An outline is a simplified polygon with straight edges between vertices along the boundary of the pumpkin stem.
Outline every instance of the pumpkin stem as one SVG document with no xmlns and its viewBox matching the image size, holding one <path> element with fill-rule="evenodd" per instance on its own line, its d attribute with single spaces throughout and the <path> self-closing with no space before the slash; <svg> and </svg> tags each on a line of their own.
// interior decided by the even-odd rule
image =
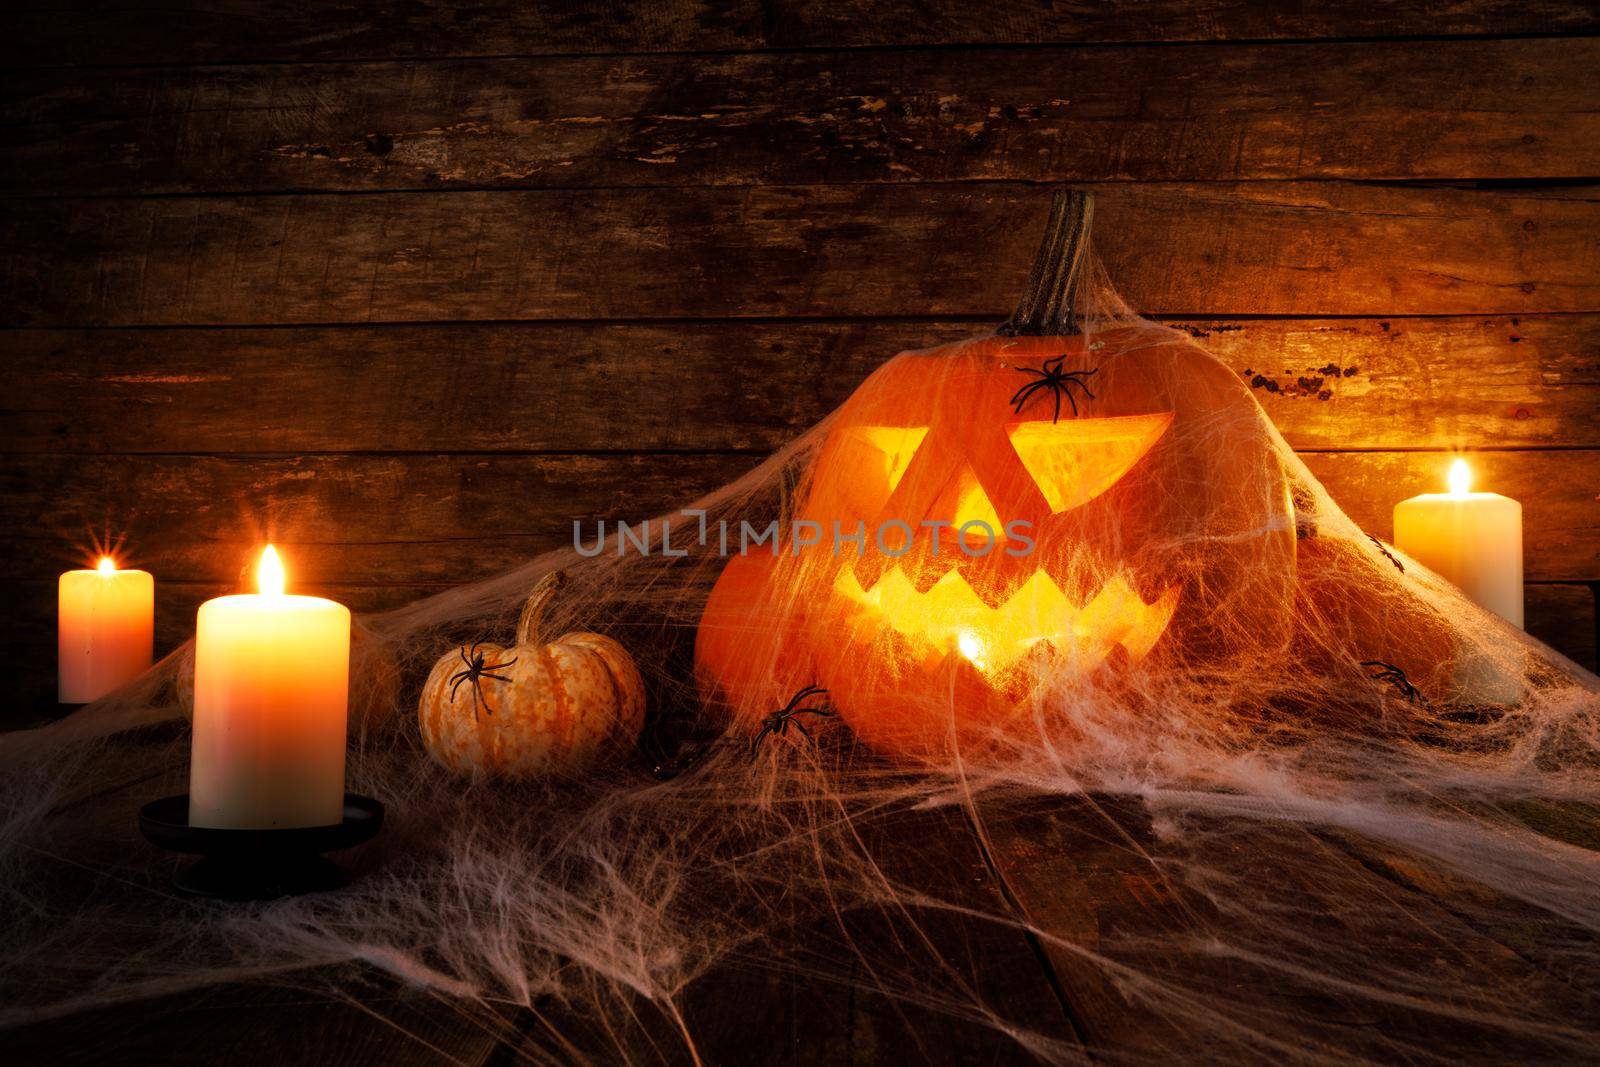
<svg viewBox="0 0 1600 1067">
<path fill-rule="evenodd" d="M 539 643 L 540 624 L 546 607 L 557 591 L 565 584 L 566 578 L 564 572 L 558 570 L 546 575 L 535 585 L 520 615 L 516 633 L 516 642 L 519 647 Z"/>
<path fill-rule="evenodd" d="M 1093 220 L 1093 198 L 1088 192 L 1068 189 L 1054 193 L 1044 234 L 1030 271 L 1025 292 L 1014 313 L 996 332 L 999 336 L 1061 336 L 1081 333 L 1076 308 L 1080 293 L 1081 269 Z"/>
</svg>

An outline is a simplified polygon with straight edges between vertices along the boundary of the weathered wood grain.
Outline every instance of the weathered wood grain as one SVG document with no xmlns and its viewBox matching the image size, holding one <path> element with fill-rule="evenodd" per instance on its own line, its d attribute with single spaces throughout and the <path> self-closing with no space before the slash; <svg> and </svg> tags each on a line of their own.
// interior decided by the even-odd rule
<svg viewBox="0 0 1600 1067">
<path fill-rule="evenodd" d="M 977 332 L 978 325 L 939 323 L 732 323 L 646 324 L 548 324 L 196 330 L 0 330 L 0 451 L 135 452 L 497 451 L 720 450 L 770 451 L 814 423 L 896 350 Z"/>
<path fill-rule="evenodd" d="M 1399 970 L 1432 974 L 1440 986 L 1495 991 L 1496 1008 L 1517 1015 L 1521 1005 L 1547 1012 L 1556 1004 L 1580 1017 L 1592 1009 L 1593 992 L 1582 985 L 1577 967 L 1527 959 L 1492 935 L 1461 920 L 1429 894 L 1393 884 L 1375 888 L 1373 872 L 1322 833 L 1287 823 L 1187 814 L 1181 804 L 1153 809 L 1133 797 L 1078 797 L 1011 804 L 995 799 L 978 806 L 996 866 L 1026 913 L 1047 935 L 1052 964 L 1101 1026 L 1089 1033 L 1089 1048 L 1115 1060 L 1234 1062 L 1253 1059 L 1238 1029 L 1269 1013 L 1275 1027 L 1292 1024 L 1310 1047 L 1325 1045 L 1385 1062 L 1425 1045 L 1433 1054 L 1523 1058 L 1539 1044 L 1529 1035 L 1463 1013 L 1442 1030 L 1438 1016 L 1417 997 L 1369 998 L 1316 982 L 1315 946 L 1345 966 L 1364 953 L 1395 959 Z M 1272 904 L 1283 909 L 1297 938 L 1277 945 L 1256 912 L 1240 916 L 1217 888 L 1229 879 L 1275 887 Z M 1362 904 L 1377 890 L 1415 922 L 1399 931 L 1373 918 L 1391 912 Z M 1152 852 L 1185 856 L 1184 839 L 1205 833 L 1205 845 L 1186 851 L 1193 866 L 1151 863 Z M 1183 1016 L 1183 990 L 1201 991 L 1206 1009 L 1190 1019 Z M 1258 964 L 1277 955 L 1300 957 L 1310 973 Z M 1573 1048 L 1554 1036 L 1537 1051 L 1557 1057 Z M 1132 966 L 1141 976 L 1137 985 L 1123 980 L 1108 960 Z M 1372 977 L 1378 988 L 1396 977 L 1387 967 Z M 1204 877 L 1183 878 L 1186 869 Z"/>
<path fill-rule="evenodd" d="M 82 559 L 94 534 L 107 529 L 125 534 L 121 556 L 169 580 L 231 581 L 251 568 L 260 545 L 270 540 L 284 553 L 292 574 L 301 582 L 457 582 L 501 572 L 547 549 L 571 545 L 573 521 L 584 520 L 585 537 L 592 541 L 595 521 L 604 518 L 634 522 L 684 505 L 758 464 L 760 458 L 742 455 L 524 456 L 421 455 L 313 456 L 282 458 L 160 456 L 59 458 L 10 456 L 0 460 L 0 552 L 0 576 L 43 578 Z"/>
<path fill-rule="evenodd" d="M 0 209 L 0 284 L 10 324 L 61 325 L 300 323 L 644 317 L 977 315 L 1003 317 L 1015 296 L 1049 199 L 1025 187 L 968 185 L 430 193 L 193 199 L 8 201 Z M 1098 247 L 1123 295 L 1145 313 L 1342 315 L 1479 314 L 1593 310 L 1600 306 L 1600 252 L 1593 239 L 1600 208 L 1592 186 L 1544 191 L 1269 183 L 1108 186 L 1099 194 Z"/>
<path fill-rule="evenodd" d="M 704 1064 L 930 1063 L 949 1064 L 1035 1062 L 1024 1052 L 1029 1044 L 1074 1052 L 1078 1046 L 1072 1025 L 1053 993 L 1042 959 L 1017 924 L 978 850 L 966 818 L 956 809 L 913 811 L 890 807 L 854 818 L 855 845 L 890 885 L 905 887 L 917 902 L 908 907 L 869 902 L 797 927 L 780 928 L 742 947 L 686 988 L 676 1004 Z M 681 1048 L 683 1042 L 664 1026 L 658 1047 Z M 655 1056 L 635 1054 L 627 1062 L 653 1062 Z M 663 1057 L 669 1062 L 687 1062 L 682 1051 Z M 780 913 L 791 905 L 775 899 L 772 910 Z M 618 1063 L 624 1058 L 614 1053 L 599 1059 Z"/>
<path fill-rule="evenodd" d="M 967 337 L 992 325 L 979 321 L 888 321 L 394 326 L 381 328 L 50 330 L 0 330 L 0 452 L 107 453 L 174 452 L 772 450 L 815 423 L 892 353 Z M 1243 376 L 1292 446 L 1315 449 L 1600 447 L 1600 315 L 1497 317 L 1173 321 Z"/>
<path fill-rule="evenodd" d="M 824 4 L 793 0 L 593 0 L 544 5 L 488 0 L 466 3 L 420 0 L 307 5 L 290 0 L 183 0 L 154 8 L 125 0 L 94 5 L 91 16 L 74 0 L 49 0 L 13 14 L 14 30 L 0 47 L 0 62 L 13 66 L 417 57 L 857 47 L 918 44 L 1029 44 L 1086 41 L 1185 41 L 1582 32 L 1600 27 L 1594 8 L 1580 0 L 1470 0 L 1445 4 L 1424 0 L 1377 4 L 1359 0 L 1336 0 L 1314 4 L 1241 3 L 1237 0 L 1118 0 L 1108 3 L 1065 5 L 1044 0 L 1003 0 L 980 4 L 951 0 L 849 0 Z"/>
<path fill-rule="evenodd" d="M 532 1011 L 505 1004 L 497 1012 L 404 992 L 377 978 L 356 1006 L 301 992 L 239 987 L 121 1007 L 24 1028 L 10 1035 L 17 1063 L 190 1065 L 216 1062 L 222 1049 L 228 1062 L 347 1065 L 557 1063 L 767 1064 L 868 1063 L 1021 1063 L 1016 1034 L 1071 1048 L 1065 1021 L 1024 935 L 1013 926 L 965 919 L 930 907 L 910 910 L 868 906 L 797 929 L 784 929 L 713 967 L 679 996 L 683 1030 L 665 1016 L 669 1006 L 638 997 L 619 1002 L 605 1019 L 587 1018 L 544 996 Z M 931 899 L 1002 915 L 1006 910 L 960 813 L 946 810 L 858 820 L 875 858 L 902 883 Z M 975 1019 L 905 998 L 910 991 L 948 995 L 953 1006 L 976 997 L 993 1018 Z M 858 953 L 870 953 L 878 976 L 850 967 Z"/>
<path fill-rule="evenodd" d="M 1330 178 L 1399 179 L 1534 178 L 1600 174 L 1600 122 L 1587 76 L 1600 65 L 1600 39 L 1168 48 L 1048 49 L 1027 54 L 978 50 L 454 61 L 443 63 L 129 69 L 11 74 L 0 80 L 0 189 L 18 195 L 493 187 L 546 188 L 990 180 L 1051 181 L 1185 181 Z"/>
<path fill-rule="evenodd" d="M 1292 447 L 1317 450 L 1566 447 L 1591 447 L 1600 434 L 1600 317 L 1585 315 L 1557 316 L 1174 322 L 1239 372 Z"/>
<path fill-rule="evenodd" d="M 1596 671 L 1600 654 L 1596 639 L 1600 639 L 1600 623 L 1597 619 L 1596 587 L 1591 585 L 1543 583 L 1525 585 L 1525 627 L 1527 632 L 1591 671 Z"/>
<path fill-rule="evenodd" d="M 978 805 L 975 814 L 997 871 L 1030 923 L 1041 931 L 1050 963 L 1085 1021 L 1086 1039 L 1092 1052 L 1150 1061 L 1175 1055 L 1180 1048 L 1196 1060 L 1216 1055 L 1215 1038 L 1145 1005 L 1119 988 L 1114 969 L 1101 963 L 1112 959 L 1110 943 L 1132 932 L 1121 913 L 1136 915 L 1141 929 L 1166 944 L 1170 959 L 1189 956 L 1182 945 L 1199 927 L 1193 899 L 1181 899 L 1167 877 L 1139 855 L 1150 838 L 1147 818 L 1136 800 L 1075 797 L 1011 808 L 1002 801 Z M 1194 961 L 1218 991 L 1237 987 L 1218 962 Z M 1056 884 L 1047 892 L 1038 879 L 1049 878 Z M 1166 979 L 1158 968 L 1153 977 Z"/>
<path fill-rule="evenodd" d="M 46 579 L 84 559 L 92 535 L 107 530 L 125 535 L 125 558 L 169 580 L 232 580 L 252 564 L 261 544 L 270 539 L 285 552 L 298 579 L 307 582 L 456 582 L 500 573 L 547 549 L 572 545 L 572 522 L 582 520 L 585 543 L 593 541 L 596 520 L 637 522 L 685 505 L 754 466 L 760 457 L 745 455 L 414 455 L 217 456 L 8 456 L 0 463 L 0 577 Z M 1478 483 L 1522 501 L 1529 581 L 1591 581 L 1600 577 L 1600 450 L 1480 453 L 1473 460 Z M 1404 497 L 1442 489 L 1450 453 L 1308 453 L 1305 461 L 1356 522 L 1382 538 L 1390 536 L 1392 504 Z"/>
<path fill-rule="evenodd" d="M 1430 915 L 1429 927 L 1471 952 L 1469 958 L 1486 975 L 1503 967 L 1535 969 L 1529 989 L 1506 989 L 1507 1004 L 1523 1003 L 1538 1011 L 1560 1003 L 1564 1018 L 1589 1018 L 1600 1010 L 1600 988 L 1595 960 L 1582 951 L 1571 951 L 1570 945 L 1588 943 L 1556 913 L 1528 902 L 1515 893 L 1498 892 L 1472 877 L 1473 870 L 1456 871 L 1388 841 L 1348 832 L 1330 835 L 1357 863 L 1391 883 L 1384 894 L 1402 900 L 1419 915 Z M 1552 849 L 1566 844 L 1593 851 L 1600 848 L 1600 808 L 1579 801 L 1507 800 L 1491 805 L 1491 819 L 1511 819 L 1549 840 Z M 1586 1058 L 1589 1048 L 1581 1047 L 1560 1058 Z"/>
<path fill-rule="evenodd" d="M 1542 452 L 1482 452 L 1471 457 L 1476 486 L 1518 499 L 1523 504 L 1525 577 L 1538 581 L 1595 580 L 1600 574 L 1600 452 L 1575 450 Z M 1309 468 L 1351 518 L 1368 531 L 1388 541 L 1392 536 L 1392 509 L 1395 502 L 1423 492 L 1444 492 L 1447 469 L 1454 456 L 1449 453 L 1411 452 L 1376 452 L 1368 453 L 1313 453 L 1302 456 Z"/>
<path fill-rule="evenodd" d="M 12 18 L 0 49 L 0 189 L 32 200 L 0 206 L 0 299 L 5 323 L 50 327 L 0 334 L 0 453 L 0 503 L 0 640 L 15 662 L 7 687 L 45 693 L 53 682 L 53 578 L 97 531 L 126 532 L 130 554 L 158 570 L 161 647 L 185 638 L 200 600 L 229 590 L 265 535 L 281 539 L 300 587 L 372 610 L 503 569 L 567 538 L 574 514 L 637 519 L 721 484 L 837 402 L 869 367 L 899 348 L 960 336 L 1010 310 L 1048 197 L 984 181 L 1224 182 L 1105 188 L 1101 232 L 1114 274 L 1140 309 L 1175 315 L 1243 375 L 1297 448 L 1324 451 L 1307 459 L 1360 522 L 1385 536 L 1394 499 L 1438 486 L 1446 447 L 1545 449 L 1478 456 L 1480 478 L 1526 504 L 1530 577 L 1572 579 L 1527 586 L 1530 631 L 1593 666 L 1600 535 L 1600 303 L 1595 188 L 1431 189 L 1275 183 L 1280 178 L 1571 179 L 1597 174 L 1593 40 L 1424 41 L 1146 48 L 1050 47 L 1105 42 L 1488 36 L 1600 31 L 1600 11 L 1576 0 L 1350 0 L 1294 5 L 1185 0 L 1143 2 L 626 0 L 561 4 L 240 0 L 150 5 L 45 0 Z M 84 1061 L 427 1062 L 500 1063 L 562 1056 L 546 1042 L 385 1001 L 367 1004 L 433 1046 L 345 1007 L 217 999 L 102 1024 Z M 685 992 L 710 1062 L 1005 1058 L 999 1031 L 802 978 L 769 979 L 758 960 L 735 961 Z M 1199 895 L 1166 885 L 1137 856 L 1147 819 L 1012 814 L 991 823 L 996 854 L 1031 919 L 1091 950 L 1150 935 L 1153 969 L 1171 968 Z M 1383 947 L 1458 981 L 1593 1013 L 1593 976 L 1544 973 L 1518 957 L 1518 915 L 1492 930 L 1461 920 L 1461 887 L 1406 867 L 1395 885 L 1418 928 Z M 841 929 L 934 989 L 940 961 L 1024 1032 L 1064 1034 L 1028 948 L 1012 931 L 938 921 L 931 956 L 907 955 L 895 916 Z M 1418 1049 L 1512 1058 L 1546 1050 L 1397 1008 L 1373 1014 L 1218 966 L 1208 997 L 1315 1017 L 1315 1033 L 1381 1060 Z M 1108 1059 L 1228 1053 L 1132 1003 L 1078 954 L 1056 951 L 1048 975 L 1068 995 L 1072 1032 Z M 1364 880 L 1317 851 L 1316 873 L 1244 825 L 1212 859 L 1293 891 L 1332 946 L 1360 942 Z M 910 835 L 988 911 L 996 902 L 958 827 Z M 21 1058 L 71 1061 L 92 1031 L 71 1022 L 21 1037 Z M 685 1059 L 668 1026 L 634 1058 Z M 838 962 L 841 930 L 820 930 L 802 945 Z M 184 194 L 180 200 L 58 198 L 105 194 Z"/>
<path fill-rule="evenodd" d="M 185 994 L 71 1016 L 7 1032 L 12 1063 L 92 1067 L 112 1063 L 199 1067 L 220 1062 L 274 1064 L 297 1063 L 331 1067 L 408 1067 L 446 1063 L 475 1067 L 487 1064 L 498 1044 L 499 1030 L 479 1023 L 463 1008 L 402 990 L 364 991 L 360 1004 L 270 987 L 226 987 L 199 994 Z"/>
</svg>

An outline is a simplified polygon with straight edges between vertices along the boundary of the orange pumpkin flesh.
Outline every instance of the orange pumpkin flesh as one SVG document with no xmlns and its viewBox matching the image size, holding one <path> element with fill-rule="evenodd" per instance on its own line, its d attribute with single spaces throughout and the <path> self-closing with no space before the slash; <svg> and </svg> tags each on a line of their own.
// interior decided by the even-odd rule
<svg viewBox="0 0 1600 1067">
<path fill-rule="evenodd" d="M 419 706 L 419 723 L 425 746 L 434 759 L 452 771 L 515 778 L 541 777 L 580 772 L 622 757 L 635 745 L 644 724 L 645 702 L 644 684 L 631 657 L 618 642 L 602 635 L 582 632 L 566 634 L 547 644 L 540 641 L 538 627 L 543 608 L 560 583 L 559 572 L 544 579 L 531 596 L 519 622 L 516 643 L 510 647 L 483 645 L 453 650 L 437 662 L 424 686 Z M 484 671 L 472 678 L 468 662 L 481 655 Z"/>
<path fill-rule="evenodd" d="M 872 746 L 906 756 L 938 755 L 1010 730 L 1044 674 L 1055 684 L 1088 677 L 1111 663 L 1131 667 L 1179 639 L 1196 652 L 1207 650 L 1204 630 L 1284 635 L 1294 550 L 1287 484 L 1275 465 L 1253 404 L 1234 374 L 1186 341 L 1112 333 L 1090 351 L 1081 337 L 987 338 L 901 356 L 878 371 L 842 408 L 814 469 L 804 518 L 849 529 L 862 519 L 870 531 L 895 518 L 913 526 L 912 538 L 842 559 L 829 576 L 808 636 L 821 678 L 846 721 Z M 1026 368 L 1058 357 L 1093 383 L 1094 398 L 1078 395 L 1079 413 L 1052 421 L 1053 405 L 1042 398 L 1016 412 L 1010 403 Z M 951 533 L 979 519 L 1002 535 L 984 556 L 967 555 L 954 544 Z M 1248 536 L 1197 559 L 1191 552 L 1202 530 L 1245 530 Z M 1035 544 L 1027 555 L 1009 556 L 1003 526 L 1020 518 Z M 1218 411 L 1241 420 L 1231 449 L 1214 447 Z M 938 552 L 928 522 L 948 522 Z M 1192 484 L 1240 488 L 1195 494 Z"/>
<path fill-rule="evenodd" d="M 794 588 L 782 572 L 793 568 L 786 559 L 767 554 L 734 557 L 728 562 L 711 591 L 696 633 L 695 652 L 696 676 L 706 703 L 729 710 L 736 719 L 749 725 L 771 710 L 782 707 L 793 693 L 815 681 L 814 668 L 801 640 L 805 624 L 801 608 L 783 595 Z"/>
<path fill-rule="evenodd" d="M 804 485 L 799 518 L 823 530 L 823 542 L 791 566 L 766 570 L 770 591 L 752 590 L 753 570 L 735 580 L 743 592 L 707 607 L 719 630 L 743 633 L 769 661 L 772 639 L 798 664 L 812 663 L 841 716 L 869 745 L 893 755 L 924 759 L 1028 731 L 1040 700 L 1107 670 L 1136 670 L 1159 661 L 1166 670 L 1227 669 L 1283 651 L 1290 638 L 1296 540 L 1288 483 L 1264 417 L 1236 374 L 1179 334 L 1145 325 L 1082 335 L 1074 320 L 1081 255 L 1093 210 L 1086 195 L 1058 195 L 1023 303 L 997 335 L 899 356 L 874 372 L 838 411 Z M 747 689 L 735 638 L 718 637 L 726 654 L 702 659 L 723 689 Z M 801 637 L 763 637 L 776 602 L 807 605 Z M 864 531 L 863 548 L 830 552 L 835 531 L 843 538 Z"/>
</svg>

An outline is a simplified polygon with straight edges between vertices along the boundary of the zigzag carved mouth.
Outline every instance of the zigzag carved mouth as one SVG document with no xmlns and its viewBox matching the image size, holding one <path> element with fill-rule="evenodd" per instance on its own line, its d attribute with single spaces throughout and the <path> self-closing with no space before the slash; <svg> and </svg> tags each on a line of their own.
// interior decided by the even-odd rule
<svg viewBox="0 0 1600 1067">
<path fill-rule="evenodd" d="M 951 570 L 925 592 L 919 592 L 899 568 L 890 571 L 868 591 L 862 588 L 851 568 L 842 568 L 834 584 L 836 591 L 921 647 L 940 656 L 957 650 L 986 674 L 1004 671 L 1045 643 L 1085 672 L 1101 664 L 1119 644 L 1134 662 L 1144 659 L 1167 629 L 1179 602 L 1180 588 L 1175 584 L 1147 604 L 1120 573 L 1109 579 L 1087 603 L 1075 604 L 1044 571 L 1037 571 L 998 608 L 984 602 L 958 570 Z"/>
</svg>

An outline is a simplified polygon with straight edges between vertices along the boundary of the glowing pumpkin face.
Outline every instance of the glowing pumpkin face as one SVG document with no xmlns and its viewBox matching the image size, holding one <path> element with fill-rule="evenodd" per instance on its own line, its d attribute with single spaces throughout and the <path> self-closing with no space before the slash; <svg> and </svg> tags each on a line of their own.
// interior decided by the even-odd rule
<svg viewBox="0 0 1600 1067">
<path fill-rule="evenodd" d="M 1113 645 L 1122 645 L 1136 660 L 1145 657 L 1165 630 L 1180 597 L 1176 584 L 1155 591 L 1156 601 L 1146 604 L 1127 577 L 1114 573 L 1095 590 L 1072 580 L 1072 568 L 1019 561 L 1041 549 L 1053 554 L 1067 523 L 1058 519 L 1093 502 L 1122 481 L 1173 424 L 1170 410 L 1059 420 L 1055 405 L 1089 404 L 1095 375 L 1065 379 L 1042 395 L 1018 394 L 1047 372 L 1018 379 L 1041 361 L 1025 353 L 1038 342 L 1010 342 L 1004 348 L 1011 359 L 978 352 L 909 357 L 907 369 L 927 396 L 931 374 L 945 376 L 928 410 L 907 412 L 889 389 L 864 388 L 848 406 L 818 465 L 806 516 L 827 528 L 870 530 L 861 556 L 838 569 L 832 589 L 854 612 L 886 622 L 921 651 L 926 665 L 954 652 L 992 672 L 1003 671 L 1045 641 L 1087 669 L 1102 663 Z M 927 425 L 892 424 L 910 414 Z"/>
<path fill-rule="evenodd" d="M 1266 669 L 1288 645 L 1294 599 L 1295 523 L 1279 440 L 1238 376 L 1180 334 L 1145 324 L 1107 330 L 1086 340 L 1075 319 L 1094 205 L 1086 192 L 1058 190 L 1020 304 L 997 335 L 896 357 L 869 377 L 836 414 L 803 487 L 793 529 L 814 535 L 805 554 L 762 567 L 730 565 L 709 596 L 697 642 L 697 670 L 710 698 L 747 712 L 772 699 L 771 688 L 811 670 L 859 737 L 882 751 L 914 757 L 940 756 L 960 747 L 1019 736 L 1037 724 L 1054 735 L 1077 687 L 1104 671 L 1143 671 L 1141 697 L 1156 700 L 1165 678 L 1181 693 L 1185 671 Z"/>
<path fill-rule="evenodd" d="M 1278 626 L 1293 575 L 1294 534 L 1287 485 L 1261 433 L 1258 411 L 1236 376 L 1199 349 L 1164 332 L 1128 330 L 1100 335 L 1092 350 L 1081 337 L 987 338 L 898 357 L 865 382 L 839 412 L 811 475 L 802 517 L 826 532 L 788 574 L 809 595 L 802 643 L 841 714 L 862 738 L 879 749 L 910 755 L 936 754 L 1001 731 L 1045 697 L 1110 665 L 1126 669 L 1178 644 L 1189 654 L 1218 653 L 1214 635 Z M 863 550 L 844 540 L 834 554 L 834 523 L 843 537 L 865 528 Z M 1227 434 L 1230 418 L 1250 432 Z M 1026 388 L 1053 373 L 1057 384 Z"/>
</svg>

